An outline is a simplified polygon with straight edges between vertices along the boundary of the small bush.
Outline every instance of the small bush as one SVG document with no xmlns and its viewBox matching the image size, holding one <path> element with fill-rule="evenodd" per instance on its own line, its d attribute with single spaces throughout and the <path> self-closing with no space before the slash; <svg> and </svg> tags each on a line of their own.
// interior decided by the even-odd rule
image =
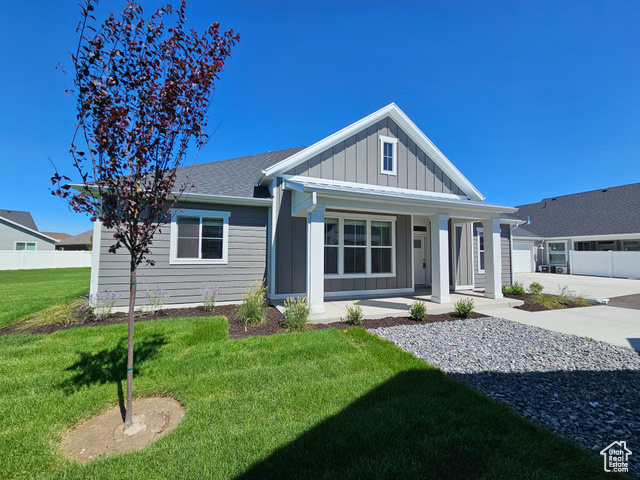
<svg viewBox="0 0 640 480">
<path fill-rule="evenodd" d="M 474 303 L 473 299 L 462 299 L 455 303 L 454 306 L 457 315 L 462 318 L 468 318 L 472 312 L 474 307 Z"/>
<path fill-rule="evenodd" d="M 569 287 L 565 285 L 565 286 L 558 285 L 558 293 L 559 301 L 564 304 L 572 303 L 576 301 L 578 296 L 575 291 L 569 289 Z"/>
<path fill-rule="evenodd" d="M 90 294 L 82 298 L 82 304 L 84 309 L 88 314 L 92 314 L 96 320 L 101 321 L 107 318 L 111 313 L 116 301 L 120 295 L 114 292 L 111 292 L 106 289 L 102 292 L 98 292 L 94 294 Z"/>
<path fill-rule="evenodd" d="M 412 304 L 409 310 L 411 320 L 422 321 L 427 315 L 426 307 L 425 303 L 419 300 L 415 300 Z"/>
<path fill-rule="evenodd" d="M 285 310 L 283 314 L 283 326 L 289 331 L 306 331 L 308 318 L 310 314 L 310 307 L 308 304 L 306 297 L 300 297 L 298 298 L 287 298 L 284 303 Z"/>
<path fill-rule="evenodd" d="M 147 308 L 150 313 L 156 313 L 162 311 L 165 304 L 170 297 L 166 289 L 157 287 L 153 290 L 146 289 L 148 301 L 148 306 Z"/>
<path fill-rule="evenodd" d="M 242 296 L 242 303 L 238 306 L 237 313 L 238 318 L 245 326 L 250 325 L 255 325 L 264 324 L 266 321 L 265 308 L 266 292 L 266 288 L 264 280 L 263 281 L 253 283 L 249 288 Z"/>
<path fill-rule="evenodd" d="M 203 306 L 204 310 L 208 312 L 212 312 L 215 308 L 216 298 L 221 288 L 216 284 L 210 286 L 205 282 L 203 282 L 203 286 L 201 289 L 201 296 L 203 300 Z"/>
<path fill-rule="evenodd" d="M 541 294 L 544 289 L 543 285 L 537 282 L 533 282 L 529 285 L 528 289 L 529 293 L 533 295 L 537 295 Z"/>
<path fill-rule="evenodd" d="M 353 325 L 360 325 L 362 322 L 363 312 L 361 307 L 358 302 L 354 302 L 352 306 L 347 306 L 347 312 L 346 317 L 342 320 L 346 323 Z"/>
<path fill-rule="evenodd" d="M 519 282 L 515 282 L 513 285 L 509 286 L 503 286 L 502 289 L 503 294 L 505 295 L 509 294 L 514 295 L 523 295 L 526 293 L 523 284 Z"/>
</svg>

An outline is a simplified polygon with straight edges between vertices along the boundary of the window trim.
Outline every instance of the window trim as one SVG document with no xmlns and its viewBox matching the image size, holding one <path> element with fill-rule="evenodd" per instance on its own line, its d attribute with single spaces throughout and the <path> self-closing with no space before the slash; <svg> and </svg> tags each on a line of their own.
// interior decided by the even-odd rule
<svg viewBox="0 0 640 480">
<path fill-rule="evenodd" d="M 397 176 L 397 147 L 398 139 L 396 138 L 381 135 L 379 136 L 380 142 L 380 173 L 384 175 L 388 175 Z M 384 165 L 384 143 L 390 143 L 393 147 L 392 158 L 393 166 L 392 170 L 385 170 Z"/>
<path fill-rule="evenodd" d="M 552 266 L 568 266 L 569 256 L 568 243 L 565 239 L 565 241 L 547 241 L 546 244 L 547 265 Z M 565 258 L 564 263 L 560 263 L 552 264 L 550 258 L 551 253 L 550 244 L 564 244 L 565 248 L 564 253 Z"/>
<path fill-rule="evenodd" d="M 484 231 L 483 227 L 477 227 L 476 232 L 477 230 L 477 238 L 478 260 L 478 272 L 479 274 L 483 274 L 485 273 L 485 269 L 481 268 L 481 253 L 485 253 L 485 263 L 486 261 L 486 249 L 481 249 L 480 239 L 481 235 L 484 240 Z M 486 268 L 486 263 L 485 266 Z"/>
<path fill-rule="evenodd" d="M 170 241 L 170 264 L 186 265 L 195 264 L 228 264 L 229 222 L 230 212 L 221 211 L 205 210 L 180 209 L 173 217 L 171 222 Z M 177 219 L 182 216 L 187 217 L 200 217 L 199 232 L 199 241 L 202 242 L 202 218 L 215 218 L 223 220 L 223 254 L 221 259 L 209 259 L 177 258 L 178 238 L 178 230 Z"/>
<path fill-rule="evenodd" d="M 351 214 L 339 212 L 325 212 L 325 218 L 334 218 L 338 219 L 339 226 L 338 253 L 338 274 L 324 274 L 324 279 L 345 279 L 368 278 L 391 278 L 396 276 L 396 217 L 386 216 Z M 367 242 L 366 247 L 365 268 L 365 273 L 344 273 L 344 219 L 351 220 L 366 220 Z M 391 273 L 371 273 L 371 248 L 379 248 L 371 245 L 371 221 L 382 221 L 391 222 L 391 252 Z"/>
<path fill-rule="evenodd" d="M 14 251 L 36 251 L 37 249 L 37 242 L 35 241 L 15 241 L 14 244 Z M 25 244 L 25 248 L 23 250 L 19 250 L 17 249 L 17 245 L 19 244 L 21 243 Z M 33 250 L 29 250 L 26 248 L 28 244 L 32 244 L 34 245 L 34 249 Z"/>
</svg>

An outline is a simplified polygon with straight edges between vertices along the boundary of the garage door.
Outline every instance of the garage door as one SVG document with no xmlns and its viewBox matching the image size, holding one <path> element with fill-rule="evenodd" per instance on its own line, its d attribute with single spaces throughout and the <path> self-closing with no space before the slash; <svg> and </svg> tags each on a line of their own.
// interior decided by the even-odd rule
<svg viewBox="0 0 640 480">
<path fill-rule="evenodd" d="M 533 242 L 513 241 L 513 269 L 514 273 L 521 273 L 532 272 L 532 252 Z"/>
</svg>

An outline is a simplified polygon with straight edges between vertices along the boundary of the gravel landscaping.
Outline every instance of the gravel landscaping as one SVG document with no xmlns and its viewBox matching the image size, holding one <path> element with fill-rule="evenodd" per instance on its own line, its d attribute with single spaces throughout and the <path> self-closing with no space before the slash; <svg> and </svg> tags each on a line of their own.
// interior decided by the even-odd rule
<svg viewBox="0 0 640 480">
<path fill-rule="evenodd" d="M 491 397 L 507 403 L 518 412 L 580 442 L 584 445 L 598 452 L 614 441 L 626 440 L 628 448 L 635 454 L 629 457 L 630 468 L 636 475 L 640 474 L 640 461 L 636 459 L 640 452 L 640 355 L 631 349 L 529 326 L 507 320 L 489 317 L 485 318 L 421 325 L 409 325 L 372 329 L 372 333 L 390 341 L 440 369 L 451 376 L 463 380 Z"/>
</svg>

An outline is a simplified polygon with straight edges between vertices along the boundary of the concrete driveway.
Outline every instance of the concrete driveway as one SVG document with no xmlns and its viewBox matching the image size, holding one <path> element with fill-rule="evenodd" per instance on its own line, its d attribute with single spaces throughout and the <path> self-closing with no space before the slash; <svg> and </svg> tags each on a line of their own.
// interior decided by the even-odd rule
<svg viewBox="0 0 640 480">
<path fill-rule="evenodd" d="M 476 309 L 481 313 L 498 317 L 563 333 L 576 335 L 640 350 L 640 280 L 536 273 L 514 274 L 515 280 L 521 282 L 527 287 L 531 282 L 535 281 L 543 285 L 546 293 L 556 294 L 559 286 L 564 286 L 586 297 L 610 299 L 609 305 L 545 311 L 541 312 L 529 312 L 512 308 L 503 308 L 492 310 Z"/>
<path fill-rule="evenodd" d="M 545 288 L 545 293 L 555 294 L 558 290 L 558 286 L 567 286 L 578 294 L 587 297 L 612 299 L 610 298 L 633 295 L 640 295 L 640 280 L 636 279 L 629 279 L 572 275 L 537 273 L 516 273 L 513 280 L 523 283 L 526 289 L 530 283 L 535 282 L 542 284 Z"/>
</svg>

